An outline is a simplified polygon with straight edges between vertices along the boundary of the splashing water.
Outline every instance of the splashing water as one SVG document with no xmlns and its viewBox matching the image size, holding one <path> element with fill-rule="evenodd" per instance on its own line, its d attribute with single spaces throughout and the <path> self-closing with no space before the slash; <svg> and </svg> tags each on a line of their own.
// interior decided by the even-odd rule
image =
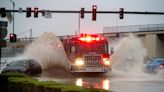
<svg viewBox="0 0 164 92">
<path fill-rule="evenodd" d="M 114 42 L 109 45 L 113 45 L 113 46 L 115 50 L 114 54 L 111 57 L 113 62 L 112 69 L 113 72 L 118 74 L 121 75 L 125 75 L 129 76 L 130 75 L 134 75 L 138 76 L 139 75 L 143 75 L 142 68 L 143 70 L 143 65 L 144 57 L 145 57 L 147 53 L 146 54 L 146 50 L 143 45 L 140 39 L 136 37 L 132 34 L 128 35 L 130 36 L 124 37 L 122 38 L 117 41 L 117 43 L 114 43 Z"/>
<path fill-rule="evenodd" d="M 56 35 L 52 33 L 44 33 L 44 34 L 34 41 L 28 46 L 27 47 L 24 53 L 24 55 L 28 58 L 37 60 L 41 65 L 43 70 L 45 70 L 54 69 L 54 70 L 59 68 L 63 68 L 68 71 L 69 69 L 69 65 L 68 60 L 64 51 L 63 46 L 61 42 L 58 37 L 54 36 Z"/>
</svg>

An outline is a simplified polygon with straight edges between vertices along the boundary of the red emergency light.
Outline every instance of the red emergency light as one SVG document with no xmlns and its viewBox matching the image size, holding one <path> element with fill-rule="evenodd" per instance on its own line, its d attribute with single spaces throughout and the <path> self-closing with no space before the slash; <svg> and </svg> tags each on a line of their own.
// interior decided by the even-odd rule
<svg viewBox="0 0 164 92">
<path fill-rule="evenodd" d="M 101 38 L 97 36 L 85 35 L 87 36 L 83 36 L 78 39 L 81 41 L 89 42 L 96 41 L 104 40 L 104 38 Z"/>
</svg>

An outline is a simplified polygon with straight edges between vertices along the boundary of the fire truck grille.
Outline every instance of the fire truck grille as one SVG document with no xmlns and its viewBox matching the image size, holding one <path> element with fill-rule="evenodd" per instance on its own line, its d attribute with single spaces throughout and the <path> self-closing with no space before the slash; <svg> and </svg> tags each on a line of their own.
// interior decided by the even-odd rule
<svg viewBox="0 0 164 92">
<path fill-rule="evenodd" d="M 101 65 L 101 56 L 100 55 L 98 56 L 86 56 L 84 57 L 85 61 L 85 65 L 88 66 L 97 66 Z"/>
</svg>

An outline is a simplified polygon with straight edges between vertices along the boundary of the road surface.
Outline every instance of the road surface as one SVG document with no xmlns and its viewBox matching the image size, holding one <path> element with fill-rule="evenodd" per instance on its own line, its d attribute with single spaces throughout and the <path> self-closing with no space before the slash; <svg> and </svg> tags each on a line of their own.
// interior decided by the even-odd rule
<svg viewBox="0 0 164 92">
<path fill-rule="evenodd" d="M 99 88 L 104 89 L 110 90 L 114 92 L 164 92 L 164 74 L 156 75 L 149 75 L 149 74 L 137 76 L 129 76 L 111 75 L 106 74 L 108 75 L 97 74 L 83 75 L 79 74 L 81 75 L 72 75 L 66 72 L 62 72 L 57 70 L 56 71 L 52 71 L 46 74 L 47 73 L 44 73 L 40 76 L 42 77 L 36 77 L 40 80 L 54 80 L 58 82 L 72 84 L 74 84 L 78 86 L 91 87 Z"/>
</svg>

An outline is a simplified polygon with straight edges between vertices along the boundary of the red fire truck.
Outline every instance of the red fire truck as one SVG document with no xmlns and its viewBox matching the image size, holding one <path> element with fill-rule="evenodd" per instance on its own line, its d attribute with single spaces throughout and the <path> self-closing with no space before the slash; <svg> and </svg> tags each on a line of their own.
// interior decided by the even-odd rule
<svg viewBox="0 0 164 92">
<path fill-rule="evenodd" d="M 108 43 L 106 39 L 105 38 L 98 35 L 92 35 L 82 34 L 79 36 L 70 36 L 63 38 L 63 45 L 66 53 L 70 62 L 71 68 L 71 72 L 74 73 L 81 72 L 79 73 L 86 72 L 96 72 L 103 73 L 107 72 L 111 70 L 111 64 L 110 57 L 108 51 Z"/>
</svg>

